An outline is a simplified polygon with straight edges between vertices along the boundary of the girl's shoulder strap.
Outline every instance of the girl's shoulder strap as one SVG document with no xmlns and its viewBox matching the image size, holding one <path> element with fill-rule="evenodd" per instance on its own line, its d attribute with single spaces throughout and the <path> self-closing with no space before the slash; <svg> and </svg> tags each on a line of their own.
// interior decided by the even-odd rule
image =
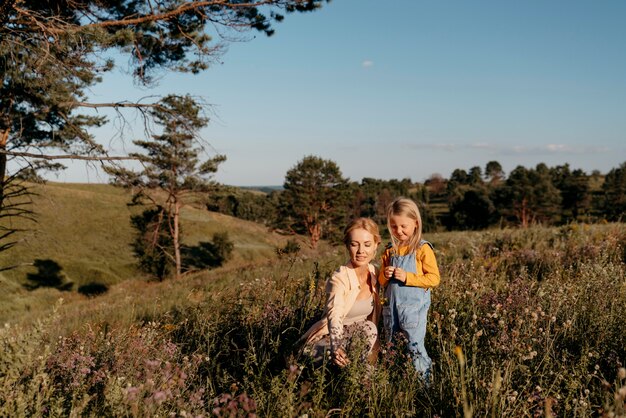
<svg viewBox="0 0 626 418">
<path fill-rule="evenodd" d="M 422 239 L 419 244 L 418 248 L 420 248 L 425 244 L 426 244 L 431 247 L 431 249 L 435 250 L 434 249 L 434 248 L 432 244 L 431 242 L 430 244 L 430 242 L 423 239 Z"/>
</svg>

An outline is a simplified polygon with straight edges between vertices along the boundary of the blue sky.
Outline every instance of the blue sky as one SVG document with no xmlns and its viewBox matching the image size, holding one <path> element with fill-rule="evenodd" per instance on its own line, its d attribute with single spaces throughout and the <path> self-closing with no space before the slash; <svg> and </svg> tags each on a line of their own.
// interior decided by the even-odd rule
<svg viewBox="0 0 626 418">
<path fill-rule="evenodd" d="M 569 163 L 571 167 L 606 172 L 626 161 L 626 1 L 411 1 L 335 0 L 313 14 L 288 15 L 271 38 L 260 34 L 241 34 L 245 41 L 232 43 L 218 64 L 199 75 L 167 74 L 154 89 L 139 89 L 122 72 L 115 72 L 91 92 L 93 102 L 171 93 L 199 95 L 214 105 L 211 123 L 201 135 L 215 150 L 228 156 L 214 179 L 230 185 L 282 185 L 285 173 L 307 154 L 334 160 L 348 179 L 359 181 L 365 176 L 386 179 L 408 177 L 420 183 L 436 172 L 447 178 L 455 168 L 483 167 L 490 160 L 499 160 L 507 174 L 518 165 L 533 167 L 541 161 L 551 166 Z M 78 164 L 57 178 L 61 181 L 98 182 L 107 180 L 102 174 Z M 114 138 L 113 127 L 97 131 L 98 141 L 112 146 L 118 154 L 133 147 Z M 131 133 L 140 138 L 145 133 L 136 126 Z"/>
</svg>

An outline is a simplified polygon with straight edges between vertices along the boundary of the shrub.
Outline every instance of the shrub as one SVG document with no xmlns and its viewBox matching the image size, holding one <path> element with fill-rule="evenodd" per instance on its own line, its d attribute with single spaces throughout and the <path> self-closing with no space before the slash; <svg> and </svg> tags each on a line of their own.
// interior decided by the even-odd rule
<svg viewBox="0 0 626 418">
<path fill-rule="evenodd" d="M 168 255 L 174 253 L 173 240 L 167 226 L 167 214 L 162 206 L 145 210 L 140 214 L 131 216 L 131 224 L 136 231 L 136 235 L 132 245 L 133 252 L 138 260 L 138 264 L 140 269 L 148 273 L 161 280 L 169 275 L 173 266 L 173 262 L 172 257 Z"/>
</svg>

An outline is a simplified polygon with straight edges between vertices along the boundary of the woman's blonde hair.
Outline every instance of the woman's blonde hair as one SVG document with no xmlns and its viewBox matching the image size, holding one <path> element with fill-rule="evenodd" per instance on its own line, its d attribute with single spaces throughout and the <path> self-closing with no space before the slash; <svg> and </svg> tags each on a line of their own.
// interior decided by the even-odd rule
<svg viewBox="0 0 626 418">
<path fill-rule="evenodd" d="M 354 230 L 359 229 L 363 229 L 373 235 L 376 246 L 381 242 L 381 238 L 378 226 L 372 219 L 368 218 L 356 218 L 347 225 L 344 230 L 344 237 L 343 241 L 347 248 L 350 244 L 350 233 Z"/>
<path fill-rule="evenodd" d="M 397 252 L 399 247 L 399 242 L 392 232 L 390 221 L 391 216 L 406 216 L 416 221 L 417 225 L 413 235 L 409 240 L 408 245 L 410 253 L 412 252 L 416 252 L 420 245 L 422 237 L 422 222 L 420 212 L 418 206 L 413 200 L 403 197 L 399 197 L 390 204 L 387 209 L 387 227 L 390 233 L 393 247 Z"/>
</svg>

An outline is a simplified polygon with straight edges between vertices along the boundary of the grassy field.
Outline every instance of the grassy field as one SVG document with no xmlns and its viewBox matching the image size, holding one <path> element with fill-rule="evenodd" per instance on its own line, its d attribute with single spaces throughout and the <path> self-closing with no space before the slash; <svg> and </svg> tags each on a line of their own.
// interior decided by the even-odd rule
<svg viewBox="0 0 626 418">
<path fill-rule="evenodd" d="M 262 416 L 325 417 L 329 416 L 522 417 L 626 417 L 626 224 L 611 224 L 430 234 L 425 237 L 434 244 L 442 275 L 442 285 L 434 291 L 425 345 L 434 361 L 432 385 L 424 387 L 413 373 L 401 340 L 384 346 L 375 369 L 368 371 L 355 361 L 342 371 L 327 365 L 316 367 L 298 352 L 297 338 L 321 315 L 324 300 L 323 283 L 346 255 L 343 249 L 324 246 L 319 251 L 279 256 L 270 248 L 280 242 L 266 235 L 267 252 L 255 253 L 254 263 L 244 264 L 241 259 L 219 268 L 190 274 L 178 281 L 150 282 L 133 275 L 128 281 L 121 277 L 101 296 L 88 298 L 70 291 L 50 294 L 49 299 L 34 298 L 30 320 L 0 328 L 0 416 Z M 261 229 L 248 234 L 240 221 L 224 218 L 219 226 L 240 227 L 242 232 L 229 231 L 233 237 L 268 234 Z M 237 241 L 242 252 L 259 242 Z M 119 197 L 115 189 L 104 189 Z"/>
<path fill-rule="evenodd" d="M 33 230 L 21 235 L 23 242 L 9 250 L 0 253 L 0 268 L 21 264 L 20 268 L 0 272 L 0 323 L 17 319 L 25 312 L 52 305 L 58 297 L 73 298 L 76 290 L 85 285 L 99 285 L 107 288 L 127 280 L 146 279 L 137 269 L 130 245 L 133 238 L 133 231 L 130 224 L 130 216 L 141 211 L 136 207 L 128 206 L 131 197 L 128 192 L 110 185 L 49 183 L 34 186 L 34 205 L 37 223 L 19 221 L 12 226 L 27 228 Z M 274 253 L 276 246 L 284 245 L 288 238 L 270 232 L 263 226 L 207 211 L 200 207 L 187 206 L 183 208 L 181 222 L 184 234 L 183 244 L 194 245 L 201 241 L 210 241 L 215 232 L 228 232 L 230 238 L 235 244 L 233 256 L 227 265 L 236 266 L 265 260 Z M 36 260 L 41 260 L 60 269 L 57 275 L 61 283 L 30 290 L 26 288 L 31 282 L 28 278 L 38 274 L 40 269 L 32 265 Z M 75 292 L 64 292 L 57 289 L 64 287 Z"/>
</svg>

